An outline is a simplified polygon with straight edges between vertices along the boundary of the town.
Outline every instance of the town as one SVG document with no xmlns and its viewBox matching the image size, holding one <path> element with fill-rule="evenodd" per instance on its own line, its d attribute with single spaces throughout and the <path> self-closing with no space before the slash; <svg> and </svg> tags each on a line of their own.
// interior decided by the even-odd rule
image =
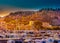
<svg viewBox="0 0 60 43">
<path fill-rule="evenodd" d="M 59 8 L 57 9 L 47 8 L 49 9 L 43 9 L 36 11 L 18 11 L 9 13 L 9 15 L 5 16 L 0 16 L 0 43 L 60 43 L 60 9 Z"/>
</svg>

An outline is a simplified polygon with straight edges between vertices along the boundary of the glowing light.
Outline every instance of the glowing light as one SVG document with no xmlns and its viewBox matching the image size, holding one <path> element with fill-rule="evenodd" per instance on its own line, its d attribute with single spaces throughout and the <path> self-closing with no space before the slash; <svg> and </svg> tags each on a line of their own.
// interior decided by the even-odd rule
<svg viewBox="0 0 60 43">
<path fill-rule="evenodd" d="M 29 24 L 29 25 L 33 25 L 34 23 L 34 21 L 30 21 Z"/>
<path fill-rule="evenodd" d="M 5 16 L 0 16 L 3 17 Z"/>
</svg>

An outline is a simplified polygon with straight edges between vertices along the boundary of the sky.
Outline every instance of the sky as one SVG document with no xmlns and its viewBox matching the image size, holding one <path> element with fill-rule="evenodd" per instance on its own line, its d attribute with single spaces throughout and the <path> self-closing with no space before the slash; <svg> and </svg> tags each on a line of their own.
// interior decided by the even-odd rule
<svg viewBox="0 0 60 43">
<path fill-rule="evenodd" d="M 60 0 L 0 0 L 0 14 L 4 15 L 5 14 L 8 12 L 10 12 L 10 10 L 19 9 L 36 9 L 49 8 L 60 8 Z"/>
<path fill-rule="evenodd" d="M 0 0 L 0 6 L 9 6 L 13 7 L 20 8 L 32 9 L 36 9 L 47 8 L 60 8 L 60 0 Z"/>
</svg>

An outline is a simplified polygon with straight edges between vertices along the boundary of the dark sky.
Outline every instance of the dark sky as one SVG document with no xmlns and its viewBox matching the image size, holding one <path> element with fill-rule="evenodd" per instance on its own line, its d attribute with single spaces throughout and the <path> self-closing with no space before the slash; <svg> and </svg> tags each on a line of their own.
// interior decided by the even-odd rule
<svg viewBox="0 0 60 43">
<path fill-rule="evenodd" d="M 12 6 L 18 8 L 25 8 L 34 9 L 47 8 L 60 8 L 60 0 L 0 0 L 0 6 Z"/>
</svg>

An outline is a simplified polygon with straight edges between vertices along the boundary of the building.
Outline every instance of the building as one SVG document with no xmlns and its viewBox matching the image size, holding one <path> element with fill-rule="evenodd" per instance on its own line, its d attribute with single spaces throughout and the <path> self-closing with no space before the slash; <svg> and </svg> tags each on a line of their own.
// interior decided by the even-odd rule
<svg viewBox="0 0 60 43">
<path fill-rule="evenodd" d="M 34 21 L 29 21 L 29 24 L 30 26 L 34 24 Z"/>
<path fill-rule="evenodd" d="M 43 22 L 42 25 L 44 27 L 48 27 L 48 28 L 53 26 L 51 25 L 47 22 Z"/>
</svg>

